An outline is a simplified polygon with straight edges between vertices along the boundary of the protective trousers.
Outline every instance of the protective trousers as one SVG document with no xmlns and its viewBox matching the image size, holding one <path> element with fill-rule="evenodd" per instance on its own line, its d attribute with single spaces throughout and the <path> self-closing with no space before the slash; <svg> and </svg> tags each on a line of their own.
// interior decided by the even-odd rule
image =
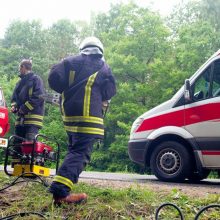
<svg viewBox="0 0 220 220">
<path fill-rule="evenodd" d="M 28 141 L 30 141 L 34 140 L 35 136 L 38 134 L 39 128 L 35 126 L 31 125 L 32 126 L 16 126 L 15 129 L 15 133 L 16 135 L 25 139 Z M 14 167 L 14 165 L 21 162 L 21 158 L 17 155 L 21 155 L 21 147 L 19 146 L 15 146 L 12 158 L 12 162 L 11 166 Z M 19 144 L 23 141 L 22 140 L 18 139 L 15 139 L 14 144 Z"/>
<path fill-rule="evenodd" d="M 38 133 L 39 129 L 38 127 L 32 125 L 30 126 L 16 126 L 15 131 L 15 133 L 16 135 L 26 139 L 30 141 L 31 140 L 33 140 Z"/>
<path fill-rule="evenodd" d="M 72 188 L 73 184 L 78 182 L 78 179 L 80 174 L 83 170 L 90 160 L 91 152 L 92 154 L 93 145 L 96 139 L 94 137 L 77 134 L 72 133 L 68 135 L 69 140 L 68 151 L 64 159 L 64 161 L 60 168 L 59 167 L 58 172 L 53 181 L 50 187 L 49 191 L 53 194 L 54 198 L 63 198 L 69 195 L 70 191 Z"/>
</svg>

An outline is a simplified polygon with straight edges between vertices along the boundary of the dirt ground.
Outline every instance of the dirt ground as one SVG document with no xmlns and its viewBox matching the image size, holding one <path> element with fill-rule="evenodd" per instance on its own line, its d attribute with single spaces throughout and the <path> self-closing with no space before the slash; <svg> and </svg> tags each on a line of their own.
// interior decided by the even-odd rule
<svg viewBox="0 0 220 220">
<path fill-rule="evenodd" d="M 102 188 L 110 188 L 117 189 L 128 188 L 141 189 L 145 189 L 166 194 L 168 194 L 174 189 L 175 189 L 186 195 L 190 197 L 203 197 L 203 198 L 211 194 L 216 194 L 220 195 L 220 182 L 201 182 L 198 184 L 194 184 L 186 182 L 187 183 L 170 183 L 157 181 L 153 180 L 145 181 L 144 183 L 132 182 L 121 181 L 111 180 L 103 180 L 84 178 L 80 178 L 79 181 L 85 183 Z M 24 186 L 25 182 L 24 184 L 19 184 L 12 187 L 1 193 L 0 197 L 0 201 L 1 201 L 1 199 L 9 194 L 12 195 L 13 193 L 12 200 L 18 200 L 19 194 L 20 189 Z M 53 179 L 49 177 L 48 182 L 49 182 Z M 0 206 L 4 204 L 0 202 Z"/>
<path fill-rule="evenodd" d="M 219 194 L 220 196 L 220 183 L 201 182 L 200 184 L 184 183 L 168 183 L 156 181 L 148 181 L 144 183 L 140 183 L 115 181 L 104 180 L 86 179 L 80 179 L 80 182 L 82 182 L 93 185 L 93 186 L 104 187 L 102 188 L 107 187 L 118 189 L 123 188 L 131 188 L 129 187 L 140 189 L 140 188 L 145 189 L 151 190 L 157 192 L 166 193 L 164 194 L 170 193 L 172 189 L 176 189 L 180 191 L 182 193 L 188 196 L 193 197 L 204 197 L 210 194 Z"/>
</svg>

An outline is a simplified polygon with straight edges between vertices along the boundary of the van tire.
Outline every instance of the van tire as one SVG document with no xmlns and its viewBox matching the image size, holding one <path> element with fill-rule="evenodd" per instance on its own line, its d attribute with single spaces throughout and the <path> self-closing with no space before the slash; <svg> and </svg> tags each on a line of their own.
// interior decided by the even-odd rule
<svg viewBox="0 0 220 220">
<path fill-rule="evenodd" d="M 184 145 L 175 141 L 165 141 L 156 146 L 151 156 L 150 163 L 151 168 L 155 176 L 159 179 L 163 181 L 165 181 L 182 182 L 185 178 L 189 176 L 192 162 L 191 157 L 189 153 Z"/>
</svg>

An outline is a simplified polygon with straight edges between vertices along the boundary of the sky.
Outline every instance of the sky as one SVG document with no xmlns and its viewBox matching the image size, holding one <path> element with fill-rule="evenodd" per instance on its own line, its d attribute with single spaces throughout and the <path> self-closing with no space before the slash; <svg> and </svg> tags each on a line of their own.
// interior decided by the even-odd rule
<svg viewBox="0 0 220 220">
<path fill-rule="evenodd" d="M 17 19 L 24 20 L 40 20 L 45 28 L 54 23 L 60 19 L 68 19 L 72 21 L 77 20 L 84 20 L 89 22 L 90 17 L 91 13 L 107 12 L 110 8 L 110 4 L 115 4 L 120 2 L 127 3 L 130 1 L 128 0 L 80 0 L 76 1 L 72 0 L 2 0 L 0 6 L 0 38 L 3 38 L 6 29 L 12 21 Z M 133 0 L 137 5 L 145 7 L 149 7 L 154 10 L 159 11 L 163 15 L 167 15 L 171 10 L 175 4 L 181 2 L 181 0 Z"/>
</svg>

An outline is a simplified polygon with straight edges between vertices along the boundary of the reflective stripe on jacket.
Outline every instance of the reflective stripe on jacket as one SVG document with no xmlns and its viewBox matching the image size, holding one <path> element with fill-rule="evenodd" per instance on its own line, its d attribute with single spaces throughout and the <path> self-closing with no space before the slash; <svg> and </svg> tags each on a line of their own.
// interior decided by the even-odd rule
<svg viewBox="0 0 220 220">
<path fill-rule="evenodd" d="M 51 88 L 57 92 L 61 93 L 61 109 L 65 130 L 69 133 L 81 133 L 90 135 L 94 135 L 99 138 L 102 138 L 104 134 L 104 130 L 102 110 L 102 101 L 108 100 L 116 94 L 115 80 L 108 65 L 99 57 L 83 55 L 81 54 L 76 56 L 71 56 L 59 63 L 53 66 L 50 72 L 48 81 Z"/>
<path fill-rule="evenodd" d="M 21 78 L 21 80 L 17 83 L 12 96 L 12 105 L 14 105 L 24 113 L 23 115 L 19 114 L 18 115 L 17 120 L 16 118 L 15 126 L 20 126 L 22 125 L 27 126 L 34 125 L 40 128 L 41 128 L 43 124 L 44 106 L 44 102 L 42 98 L 39 97 L 44 94 L 44 90 L 43 83 L 40 77 L 31 72 Z"/>
</svg>

